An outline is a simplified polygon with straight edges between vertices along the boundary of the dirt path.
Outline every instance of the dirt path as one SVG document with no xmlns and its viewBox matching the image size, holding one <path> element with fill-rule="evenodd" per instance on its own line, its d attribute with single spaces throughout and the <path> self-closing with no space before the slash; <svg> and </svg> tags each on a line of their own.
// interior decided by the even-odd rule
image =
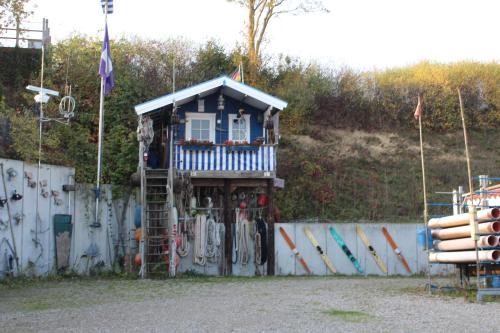
<svg viewBox="0 0 500 333">
<path fill-rule="evenodd" d="M 462 298 L 428 296 L 424 293 L 410 292 L 425 284 L 425 279 L 413 278 L 264 278 L 238 279 L 211 279 L 200 278 L 192 280 L 160 281 L 109 280 L 81 280 L 57 282 L 38 282 L 28 286 L 13 287 L 0 286 L 0 331 L 5 332 L 304 332 L 432 332 L 468 332 L 476 329 L 480 316 L 489 320 L 480 324 L 483 330 L 493 332 L 500 328 L 500 303 L 475 304 L 467 302 Z"/>
</svg>

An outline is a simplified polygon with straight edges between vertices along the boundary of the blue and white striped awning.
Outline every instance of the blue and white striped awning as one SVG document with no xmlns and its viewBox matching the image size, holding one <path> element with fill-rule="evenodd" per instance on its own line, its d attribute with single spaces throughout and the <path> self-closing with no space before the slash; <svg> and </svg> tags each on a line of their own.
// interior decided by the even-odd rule
<svg viewBox="0 0 500 333">
<path fill-rule="evenodd" d="M 101 0 L 101 4 L 103 12 L 104 13 L 105 13 L 106 7 L 106 2 L 107 4 L 107 12 L 108 14 L 112 14 L 113 12 L 113 0 Z"/>
</svg>

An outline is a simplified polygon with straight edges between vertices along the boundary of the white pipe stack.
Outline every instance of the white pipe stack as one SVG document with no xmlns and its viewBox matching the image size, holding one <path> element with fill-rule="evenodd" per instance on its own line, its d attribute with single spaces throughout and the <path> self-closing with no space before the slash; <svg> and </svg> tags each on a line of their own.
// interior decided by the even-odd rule
<svg viewBox="0 0 500 333">
<path fill-rule="evenodd" d="M 433 218 L 429 220 L 428 224 L 429 228 L 446 228 L 459 226 L 468 225 L 470 220 L 470 216 L 468 212 L 463 214 L 461 214 L 437 218 Z M 477 218 L 479 221 L 489 219 L 495 219 L 500 217 L 500 210 L 497 208 L 490 208 L 492 209 L 477 210 Z"/>
<path fill-rule="evenodd" d="M 449 228 L 437 229 L 431 231 L 432 238 L 444 240 L 449 239 L 462 238 L 471 236 L 471 227 L 468 225 L 464 226 L 456 227 Z M 478 224 L 479 232 L 500 232 L 500 221 L 491 222 L 481 223 Z"/>
<path fill-rule="evenodd" d="M 444 252 L 433 252 L 429 253 L 429 262 L 452 263 L 472 263 L 476 261 L 475 241 L 471 237 L 471 227 L 470 223 L 471 215 L 467 213 L 430 219 L 427 226 L 432 229 L 430 234 L 434 240 L 433 246 L 434 250 Z M 476 216 L 479 232 L 484 233 L 496 233 L 500 232 L 500 221 L 490 221 L 500 218 L 500 210 L 496 208 L 477 210 Z M 492 235 L 480 237 L 477 243 L 479 249 L 478 253 L 480 261 L 496 261 L 500 259 L 500 250 L 483 250 L 480 248 L 494 247 L 499 246 L 499 237 Z"/>
<path fill-rule="evenodd" d="M 458 239 L 447 240 L 439 241 L 434 241 L 433 246 L 435 250 L 444 251 L 455 251 L 471 249 L 475 249 L 475 243 L 473 239 L 469 238 L 460 238 Z M 493 247 L 498 246 L 499 242 L 498 237 L 491 235 L 487 236 L 481 236 L 478 242 L 478 247 Z"/>
<path fill-rule="evenodd" d="M 458 252 L 439 252 L 429 253 L 429 262 L 452 263 L 472 263 L 476 261 L 476 251 L 460 251 Z M 496 250 L 490 250 L 488 251 L 479 251 L 478 253 L 480 261 L 495 261 L 499 259 L 500 255 L 500 251 Z"/>
</svg>

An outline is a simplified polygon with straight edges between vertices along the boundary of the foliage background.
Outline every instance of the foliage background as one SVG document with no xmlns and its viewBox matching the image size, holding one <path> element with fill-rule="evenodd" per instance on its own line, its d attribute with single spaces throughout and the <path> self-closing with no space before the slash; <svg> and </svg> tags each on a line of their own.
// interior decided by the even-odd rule
<svg viewBox="0 0 500 333">
<path fill-rule="evenodd" d="M 279 206 L 285 219 L 319 216 L 338 219 L 409 220 L 418 218 L 422 210 L 420 168 L 417 125 L 413 118 L 418 91 L 424 92 L 426 101 L 424 122 L 431 200 L 449 202 L 450 198 L 434 196 L 433 191 L 447 191 L 465 182 L 466 171 L 463 156 L 463 144 L 456 89 L 460 86 L 464 99 L 468 127 L 472 130 L 471 135 L 474 173 L 496 175 L 499 161 L 498 152 L 500 113 L 500 66 L 496 63 L 465 62 L 446 64 L 425 62 L 408 67 L 366 72 L 361 72 L 346 68 L 326 68 L 283 55 L 276 59 L 267 59 L 254 79 L 256 86 L 289 102 L 281 117 L 282 140 L 279 152 L 279 176 L 286 179 L 286 189 L 277 193 Z M 215 39 L 198 46 L 185 39 L 166 40 L 120 39 L 111 43 L 116 86 L 106 103 L 103 179 L 105 183 L 126 184 L 137 164 L 136 117 L 132 106 L 144 101 L 171 92 L 173 58 L 178 69 L 177 88 L 182 88 L 233 71 L 240 61 L 248 62 L 241 47 L 226 49 Z M 95 175 L 99 90 L 98 63 L 101 47 L 100 39 L 77 35 L 53 45 L 47 58 L 45 86 L 64 92 L 66 83 L 72 84 L 72 92 L 77 102 L 76 118 L 69 127 L 53 124 L 45 125 L 43 160 L 48 163 L 76 166 L 78 182 L 93 182 Z M 40 53 L 1 48 L 0 53 L 0 156 L 35 161 L 37 157 L 37 132 L 33 96 L 23 89 L 26 84 L 39 85 Z M 57 115 L 57 100 L 46 107 L 49 114 Z"/>
</svg>

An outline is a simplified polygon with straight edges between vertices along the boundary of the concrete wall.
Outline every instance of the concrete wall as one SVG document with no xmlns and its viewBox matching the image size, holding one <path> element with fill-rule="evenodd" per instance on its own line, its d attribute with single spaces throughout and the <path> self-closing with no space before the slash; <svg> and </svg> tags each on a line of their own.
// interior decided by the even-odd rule
<svg viewBox="0 0 500 333">
<path fill-rule="evenodd" d="M 386 275 L 379 268 L 356 233 L 355 226 L 359 225 L 365 231 L 372 245 L 385 264 L 388 270 L 387 275 L 409 275 L 388 243 L 382 232 L 382 227 L 385 226 L 399 247 L 414 274 L 427 272 L 427 262 L 424 249 L 417 242 L 417 232 L 422 226 L 418 224 L 350 223 L 280 223 L 275 225 L 275 275 L 304 275 L 305 271 L 279 232 L 280 225 L 284 228 L 305 260 L 314 275 L 332 275 L 322 260 L 317 251 L 303 232 L 305 226 L 309 227 L 322 248 L 336 267 L 338 273 L 347 275 L 359 274 L 347 257 L 330 234 L 328 226 L 332 225 L 341 236 L 362 267 L 365 275 Z M 221 270 L 220 263 L 207 263 L 203 266 L 193 264 L 192 259 L 192 241 L 189 255 L 181 259 L 179 271 L 184 272 L 191 271 L 202 274 L 213 275 L 218 275 Z M 252 276 L 256 273 L 254 261 L 254 243 L 252 239 L 249 244 L 250 254 L 250 259 L 248 264 L 244 266 L 239 263 L 233 264 L 233 275 L 240 276 Z M 430 271 L 435 275 L 447 275 L 454 272 L 454 265 L 433 264 Z M 266 272 L 266 267 L 259 266 L 260 272 Z"/>
<path fill-rule="evenodd" d="M 332 225 L 344 240 L 346 244 L 358 261 L 366 274 L 371 275 L 385 275 L 379 268 L 356 233 L 355 226 L 359 225 L 365 232 L 375 250 L 387 266 L 388 275 L 409 275 L 404 268 L 388 243 L 382 232 L 382 227 L 385 226 L 399 247 L 407 261 L 413 273 L 422 273 L 427 272 L 427 262 L 423 248 L 417 243 L 416 234 L 422 225 L 416 224 L 352 223 L 294 223 L 290 224 L 280 223 L 275 226 L 276 275 L 304 275 L 305 271 L 292 252 L 279 232 L 279 227 L 282 226 L 288 234 L 305 260 L 314 275 L 327 275 L 331 274 L 322 260 L 317 251 L 306 236 L 303 230 L 305 226 L 309 227 L 322 248 L 336 267 L 338 273 L 347 275 L 358 274 L 353 265 L 330 234 L 328 226 Z M 439 265 L 435 264 L 430 267 L 433 274 L 450 274 L 455 270 L 453 265 Z"/>
<path fill-rule="evenodd" d="M 17 215 L 21 217 L 18 224 L 12 219 L 12 230 L 19 260 L 20 271 L 16 273 L 34 276 L 44 276 L 55 273 L 55 246 L 53 222 L 54 214 L 71 214 L 73 223 L 73 234 L 70 251 L 69 270 L 83 274 L 93 270 L 110 270 L 118 252 L 118 257 L 128 252 L 133 256 L 137 251 L 137 245 L 133 237 L 135 231 L 134 216 L 136 205 L 136 198 L 133 193 L 128 199 L 113 197 L 112 187 L 103 185 L 100 213 L 101 227 L 93 228 L 95 209 L 95 199 L 92 185 L 76 184 L 76 192 L 63 192 L 62 185 L 73 183 L 75 169 L 50 165 L 42 165 L 40 179 L 47 184 L 37 189 L 29 186 L 25 173 L 30 173 L 36 181 L 37 166 L 13 160 L 0 159 L 0 163 L 4 164 L 4 174 L 11 167 L 18 173 L 16 177 L 6 181 L 7 194 L 0 182 L 0 199 L 11 196 L 14 191 L 22 195 L 22 200 L 16 201 L 9 200 L 12 216 Z M 306 225 L 310 228 L 325 252 L 341 274 L 357 274 L 354 267 L 331 236 L 328 230 L 329 224 L 317 223 L 282 223 L 275 226 L 275 250 L 276 264 L 275 271 L 277 275 L 301 275 L 305 273 L 279 232 L 279 226 L 283 227 L 294 242 L 315 275 L 324 275 L 331 274 L 302 230 Z M 407 273 L 390 247 L 382 233 L 382 226 L 386 227 L 396 241 L 414 273 L 421 273 L 427 271 L 427 263 L 423 249 L 417 244 L 416 235 L 420 225 L 409 224 L 360 223 L 375 249 L 387 266 L 389 275 L 399 274 L 406 275 Z M 383 275 L 355 232 L 355 223 L 332 224 L 344 240 L 367 274 Z M 7 243 L 12 244 L 11 227 L 8 222 L 7 207 L 2 207 L 0 213 L 0 277 L 4 277 L 8 270 L 7 259 L 11 253 Z M 218 275 L 222 273 L 220 261 L 203 265 L 194 265 L 192 259 L 193 241 L 189 253 L 181 260 L 179 272 L 191 271 L 209 275 Z M 252 276 L 257 273 L 254 261 L 254 242 L 251 237 L 249 244 L 249 262 L 246 266 L 238 262 L 232 266 L 233 274 L 241 276 Z M 448 274 L 454 271 L 453 266 L 435 264 L 431 266 L 432 274 Z M 37 196 L 40 201 L 39 208 L 38 236 L 35 235 L 36 207 Z M 266 274 L 266 265 L 258 267 L 261 274 Z M 125 212 L 124 219 L 120 218 L 123 207 Z M 42 196 L 43 191 L 50 193 L 47 197 Z"/>
</svg>

